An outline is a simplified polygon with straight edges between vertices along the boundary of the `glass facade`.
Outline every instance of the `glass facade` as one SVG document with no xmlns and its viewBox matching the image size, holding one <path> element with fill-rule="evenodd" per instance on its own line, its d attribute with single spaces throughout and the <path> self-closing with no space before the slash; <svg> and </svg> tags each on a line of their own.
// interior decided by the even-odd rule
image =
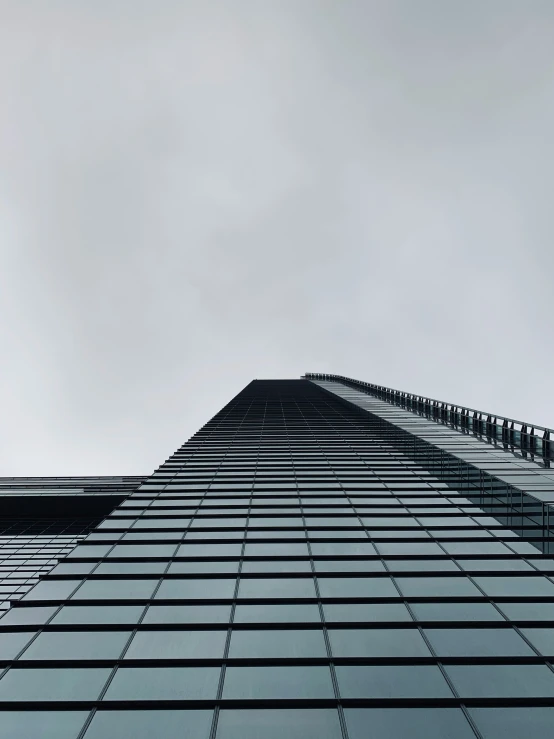
<svg viewBox="0 0 554 739">
<path fill-rule="evenodd" d="M 428 440 L 416 447 L 413 434 L 380 408 L 370 409 L 356 402 L 352 388 L 338 382 L 302 379 L 252 382 L 148 478 L 119 498 L 62 562 L 47 572 L 0 620 L 0 739 L 101 739 L 150 737 L 153 732 L 168 739 L 391 739 L 408 737 L 438 739 L 518 739 L 533 730 L 545 733 L 554 720 L 554 561 L 547 553 L 545 528 L 532 520 L 510 527 L 503 500 L 496 505 L 479 474 L 468 482 L 467 462 L 438 465 Z"/>
</svg>

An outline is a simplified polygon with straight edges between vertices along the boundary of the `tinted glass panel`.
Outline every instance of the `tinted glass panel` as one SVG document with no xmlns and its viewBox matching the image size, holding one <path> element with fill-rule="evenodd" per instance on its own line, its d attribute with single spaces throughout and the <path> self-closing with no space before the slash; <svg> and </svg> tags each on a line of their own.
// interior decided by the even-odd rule
<svg viewBox="0 0 554 739">
<path fill-rule="evenodd" d="M 228 667 L 226 671 L 223 693 L 223 699 L 268 699 L 333 698 L 334 695 L 329 668 L 324 666 L 273 666 L 269 667 Z"/>
<path fill-rule="evenodd" d="M 73 596 L 73 600 L 93 599 L 145 599 L 150 597 L 154 589 L 157 585 L 158 581 L 154 579 L 150 580 L 140 580 L 90 580 L 85 582 Z"/>
<path fill-rule="evenodd" d="M 315 590 L 314 583 L 312 578 L 257 578 L 247 579 L 243 578 L 240 583 L 239 592 L 239 598 L 315 598 Z"/>
<path fill-rule="evenodd" d="M 230 644 L 229 658 L 295 658 L 326 657 L 327 653 L 322 631 L 318 630 L 261 630 L 233 631 Z"/>
<path fill-rule="evenodd" d="M 353 597 L 398 597 L 398 592 L 389 578 L 361 578 L 357 577 L 331 578 L 327 578 L 319 577 L 318 580 L 320 593 L 322 598 Z"/>
<path fill-rule="evenodd" d="M 451 620 L 460 621 L 503 621 L 502 615 L 490 603 L 452 603 L 438 602 L 436 603 L 411 603 L 410 606 L 417 618 L 423 621 Z"/>
<path fill-rule="evenodd" d="M 480 596 L 479 590 L 474 586 L 470 580 L 464 577 L 436 577 L 432 578 L 428 577 L 415 577 L 411 578 L 403 577 L 397 577 L 396 581 L 401 591 L 407 597 L 422 596 Z"/>
<path fill-rule="evenodd" d="M 413 621 L 406 607 L 402 604 L 396 603 L 390 604 L 365 604 L 349 603 L 347 604 L 324 604 L 325 619 L 329 622 L 338 621 L 350 622 L 403 621 Z"/>
<path fill-rule="evenodd" d="M 105 700 L 215 700 L 220 672 L 220 667 L 149 667 L 141 668 L 119 668 L 107 691 Z"/>
<path fill-rule="evenodd" d="M 4 626 L 11 625 L 21 625 L 44 624 L 58 608 L 54 606 L 38 606 L 36 607 L 13 607 L 3 615 L 0 621 L 0 625 Z"/>
<path fill-rule="evenodd" d="M 3 711 L 0 715 L 0 739 L 75 739 L 88 716 L 88 711 Z"/>
<path fill-rule="evenodd" d="M 409 739 L 457 739 L 475 739 L 475 735 L 460 709 L 454 708 L 387 708 L 363 709 L 351 708 L 345 710 L 349 739 Z"/>
<path fill-rule="evenodd" d="M 165 631 L 144 631 L 137 633 L 125 655 L 125 659 L 199 659 L 222 658 L 227 635 L 227 631 L 186 631 L 169 630 Z"/>
<path fill-rule="evenodd" d="M 291 622 L 319 622 L 320 618 L 319 607 L 315 604 L 306 603 L 308 604 L 290 604 L 276 605 L 272 604 L 262 605 L 239 605 L 236 607 L 234 619 L 237 623 Z"/>
<path fill-rule="evenodd" d="M 17 655 L 30 640 L 35 635 L 34 632 L 4 632 L 0 634 L 0 660 L 9 660 L 14 659 Z"/>
<path fill-rule="evenodd" d="M 554 628 L 525 628 L 521 631 L 529 640 L 542 654 L 550 656 L 554 655 Z"/>
<path fill-rule="evenodd" d="M 231 609 L 230 605 L 171 605 L 163 606 L 159 605 L 149 606 L 143 622 L 152 624 L 157 623 L 226 623 L 229 621 Z"/>
<path fill-rule="evenodd" d="M 164 580 L 156 594 L 156 598 L 161 599 L 213 599 L 232 598 L 235 590 L 235 579 L 232 578 L 228 579 L 168 579 Z"/>
<path fill-rule="evenodd" d="M 342 735 L 337 711 L 333 709 L 292 709 L 280 710 L 276 709 L 254 710 L 223 710 L 219 713 L 219 718 L 216 739 L 276 739 L 341 739 Z"/>
<path fill-rule="evenodd" d="M 519 665 L 446 665 L 445 668 L 452 680 L 459 693 L 463 697 L 542 697 L 554 695 L 554 674 L 544 665 Z"/>
<path fill-rule="evenodd" d="M 110 669 L 103 668 L 73 669 L 11 669 L 0 681 L 0 701 L 49 701 L 96 700 L 110 674 Z"/>
<path fill-rule="evenodd" d="M 484 739 L 520 739 L 527 736 L 544 737 L 551 735 L 554 724 L 554 707 L 496 707 L 494 708 L 469 708 L 469 712 L 481 733 Z"/>
<path fill-rule="evenodd" d="M 150 739 L 154 736 L 159 736 L 165 739 L 208 739 L 212 720 L 212 710 L 144 710 L 140 711 L 97 711 L 84 739 Z"/>
<path fill-rule="evenodd" d="M 480 629 L 463 629 L 425 629 L 425 633 L 438 656 L 524 656 L 533 656 L 534 653 L 519 635 L 512 629 L 494 629 L 490 628 Z"/>
<path fill-rule="evenodd" d="M 452 694 L 438 667 L 428 665 L 368 666 L 337 665 L 336 669 L 341 695 L 346 698 L 450 698 Z"/>
<path fill-rule="evenodd" d="M 32 643 L 22 656 L 23 660 L 62 660 L 83 659 L 87 660 L 98 659 L 117 659 L 124 647 L 130 636 L 130 632 L 98 632 L 75 631 L 71 632 L 42 632 Z"/>
<path fill-rule="evenodd" d="M 65 606 L 58 612 L 52 622 L 54 624 L 127 624 L 137 623 L 144 610 L 144 606 L 119 605 L 117 606 Z"/>
<path fill-rule="evenodd" d="M 330 629 L 329 633 L 333 655 L 337 657 L 429 657 L 430 653 L 418 630 L 413 629 Z"/>
</svg>

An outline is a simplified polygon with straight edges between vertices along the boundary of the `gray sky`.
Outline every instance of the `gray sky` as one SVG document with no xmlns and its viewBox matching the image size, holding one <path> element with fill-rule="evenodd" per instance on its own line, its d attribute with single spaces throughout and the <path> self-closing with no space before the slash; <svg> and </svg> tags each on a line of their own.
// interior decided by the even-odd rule
<svg viewBox="0 0 554 739">
<path fill-rule="evenodd" d="M 334 372 L 554 426 L 552 387 L 553 328 L 554 3 L 550 0 L 278 0 L 0 0 L 0 311 L 0 475 L 148 474 L 253 377 L 297 377 L 305 371 Z"/>
</svg>

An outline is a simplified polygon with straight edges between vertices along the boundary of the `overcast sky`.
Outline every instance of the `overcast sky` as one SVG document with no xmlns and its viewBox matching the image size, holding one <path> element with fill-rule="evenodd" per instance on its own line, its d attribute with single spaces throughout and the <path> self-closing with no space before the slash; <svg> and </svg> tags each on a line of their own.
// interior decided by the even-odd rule
<svg viewBox="0 0 554 739">
<path fill-rule="evenodd" d="M 0 475 L 148 474 L 253 378 L 297 377 L 306 371 L 333 372 L 554 427 L 552 384 L 554 320 L 554 3 L 550 0 L 224 0 L 0 0 Z"/>
</svg>

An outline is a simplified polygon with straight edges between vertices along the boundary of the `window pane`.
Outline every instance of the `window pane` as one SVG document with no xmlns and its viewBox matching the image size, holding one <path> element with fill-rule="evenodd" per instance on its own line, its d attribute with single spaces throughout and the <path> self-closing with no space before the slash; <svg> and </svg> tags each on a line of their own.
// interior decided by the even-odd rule
<svg viewBox="0 0 554 739">
<path fill-rule="evenodd" d="M 544 665 L 531 665 L 518 664 L 514 665 L 446 665 L 445 668 L 459 693 L 463 697 L 537 697 L 554 696 L 554 674 Z"/>
<path fill-rule="evenodd" d="M 258 556 L 262 557 L 273 556 L 308 556 L 308 551 L 307 544 L 301 542 L 279 543 L 247 543 L 245 547 L 245 556 Z"/>
<path fill-rule="evenodd" d="M 242 578 L 240 582 L 239 594 L 239 598 L 315 598 L 316 594 L 313 579 L 309 578 L 254 578 L 248 579 Z"/>
<path fill-rule="evenodd" d="M 296 709 L 228 710 L 222 709 L 219 715 L 216 739 L 280 739 L 341 739 L 342 735 L 337 711 L 333 709 Z"/>
<path fill-rule="evenodd" d="M 320 614 L 318 606 L 315 604 L 305 603 L 307 604 L 286 604 L 240 605 L 236 606 L 234 621 L 238 623 L 293 622 L 320 622 Z"/>
<path fill-rule="evenodd" d="M 165 631 L 143 631 L 136 634 L 128 650 L 125 655 L 125 659 L 219 659 L 223 657 L 224 648 L 227 635 L 227 631 L 188 631 L 169 630 Z"/>
<path fill-rule="evenodd" d="M 88 716 L 88 711 L 3 711 L 0 715 L 0 739 L 75 739 Z"/>
<path fill-rule="evenodd" d="M 89 580 L 85 582 L 73 596 L 73 600 L 98 599 L 146 599 L 150 597 L 158 582 L 156 579 L 146 580 Z"/>
<path fill-rule="evenodd" d="M 322 630 L 275 630 L 247 630 L 233 631 L 230 644 L 229 658 L 299 658 L 326 657 L 327 653 Z"/>
<path fill-rule="evenodd" d="M 357 577 L 331 578 L 325 578 L 320 576 L 318 580 L 320 593 L 322 598 L 353 597 L 398 597 L 398 592 L 394 586 L 390 578 L 363 578 Z"/>
<path fill-rule="evenodd" d="M 4 626 L 13 625 L 27 625 L 42 624 L 46 622 L 58 608 L 54 606 L 38 606 L 34 607 L 13 607 L 3 615 L 0 621 L 0 625 Z"/>
<path fill-rule="evenodd" d="M 465 739 L 475 739 L 475 735 L 460 709 L 454 708 L 387 708 L 363 709 L 352 708 L 345 710 L 349 739 L 408 739 Z M 369 735 L 368 727 L 372 727 Z"/>
<path fill-rule="evenodd" d="M 360 541 L 358 542 L 311 542 L 311 548 L 313 555 L 318 556 L 337 555 L 354 556 L 361 555 L 359 556 L 376 555 L 375 547 L 368 541 Z"/>
<path fill-rule="evenodd" d="M 425 665 L 371 666 L 341 666 L 335 668 L 339 683 L 339 688 L 342 696 L 346 698 L 451 698 L 452 694 L 438 667 Z"/>
<path fill-rule="evenodd" d="M 61 701 L 84 700 L 96 700 L 111 672 L 110 668 L 70 669 L 12 669 L 0 680 L 0 701 Z"/>
<path fill-rule="evenodd" d="M 311 566 L 310 561 L 306 560 L 244 560 L 241 572 L 246 574 L 253 573 L 264 573 L 266 572 L 279 573 L 298 572 L 311 573 Z"/>
<path fill-rule="evenodd" d="M 42 632 L 34 641 L 21 657 L 25 660 L 60 660 L 85 659 L 89 660 L 96 659 L 117 659 L 121 653 L 132 632 L 98 632 L 74 631 L 72 632 Z"/>
<path fill-rule="evenodd" d="M 38 583 L 24 596 L 23 600 L 63 600 L 69 596 L 81 582 L 81 580 L 48 580 L 44 579 Z"/>
<path fill-rule="evenodd" d="M 542 654 L 550 656 L 554 655 L 554 628 L 525 628 L 521 631 Z"/>
<path fill-rule="evenodd" d="M 487 621 L 492 620 L 503 621 L 502 615 L 489 603 L 453 603 L 437 602 L 435 603 L 411 603 L 410 606 L 417 618 L 422 621 L 452 620 L 457 621 Z"/>
<path fill-rule="evenodd" d="M 349 603 L 347 604 L 325 604 L 324 607 L 325 618 L 327 622 L 357 622 L 400 621 L 413 621 L 407 609 L 404 605 L 399 603 L 385 604 L 363 604 Z"/>
<path fill-rule="evenodd" d="M 0 634 L 0 660 L 10 660 L 14 659 L 28 642 L 35 636 L 35 632 L 4 632 Z"/>
<path fill-rule="evenodd" d="M 52 621 L 53 624 L 129 624 L 137 623 L 144 610 L 144 606 L 119 605 L 117 606 L 66 606 L 61 609 Z"/>
<path fill-rule="evenodd" d="M 329 668 L 317 666 L 274 666 L 270 667 L 228 667 L 226 671 L 223 693 L 223 699 L 274 699 L 333 698 L 334 695 Z"/>
<path fill-rule="evenodd" d="M 145 667 L 147 668 L 119 668 L 106 693 L 105 700 L 213 700 L 216 696 L 220 673 L 220 667 Z"/>
<path fill-rule="evenodd" d="M 406 597 L 433 596 L 477 596 L 481 595 L 479 591 L 468 578 L 464 577 L 396 577 L 396 581 L 401 591 Z"/>
<path fill-rule="evenodd" d="M 360 572 L 364 573 L 381 572 L 385 572 L 385 568 L 380 560 L 362 560 L 364 559 L 352 560 L 344 559 L 342 560 L 316 560 L 314 564 L 317 572 Z"/>
<path fill-rule="evenodd" d="M 544 737 L 551 735 L 554 724 L 554 707 L 496 707 L 494 708 L 469 708 L 470 715 L 474 720 L 484 739 L 520 739 L 527 736 Z"/>
<path fill-rule="evenodd" d="M 461 629 L 425 629 L 425 633 L 437 655 L 446 657 L 469 656 L 533 656 L 534 652 L 530 648 L 513 629 L 508 628 L 500 629 L 487 628 L 481 629 L 459 628 Z"/>
<path fill-rule="evenodd" d="M 180 561 L 174 562 L 169 566 L 169 574 L 193 574 L 212 573 L 217 574 L 222 573 L 234 573 L 238 572 L 239 560 L 201 561 Z"/>
<path fill-rule="evenodd" d="M 514 603 L 498 603 L 498 606 L 510 619 L 524 621 L 554 621 L 554 603 L 528 602 Z"/>
<path fill-rule="evenodd" d="M 157 605 L 148 607 L 143 623 L 159 624 L 164 623 L 226 623 L 230 620 L 231 605 L 169 605 L 165 606 Z"/>
<path fill-rule="evenodd" d="M 542 576 L 527 576 L 522 577 L 475 577 L 474 580 L 484 590 L 487 595 L 496 596 L 532 596 L 539 595 L 554 596 L 554 584 Z"/>
<path fill-rule="evenodd" d="M 215 558 L 228 556 L 231 557 L 237 557 L 241 555 L 242 544 L 238 543 L 216 544 L 204 544 L 188 543 L 180 546 L 176 556 L 189 558 L 194 557 L 213 557 Z"/>
<path fill-rule="evenodd" d="M 329 633 L 333 655 L 337 657 L 430 657 L 430 652 L 417 629 L 411 629 L 330 629 Z"/>
<path fill-rule="evenodd" d="M 97 711 L 90 726 L 85 735 L 85 739 L 150 739 L 154 736 L 158 736 L 164 739 L 208 739 L 212 721 L 212 710 L 143 710 L 141 711 Z"/>
<path fill-rule="evenodd" d="M 164 579 L 156 595 L 156 599 L 221 599 L 225 598 L 229 599 L 233 597 L 235 588 L 235 578 L 227 579 Z"/>
</svg>

